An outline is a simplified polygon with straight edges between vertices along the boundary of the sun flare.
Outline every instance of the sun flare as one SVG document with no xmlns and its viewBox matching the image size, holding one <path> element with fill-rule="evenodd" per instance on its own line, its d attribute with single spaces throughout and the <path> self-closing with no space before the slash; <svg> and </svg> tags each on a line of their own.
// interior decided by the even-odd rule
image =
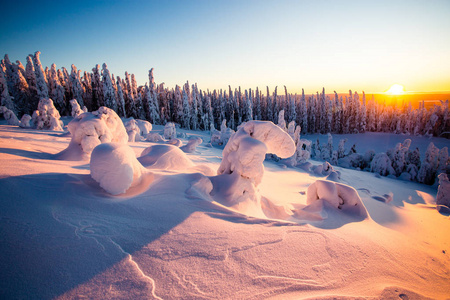
<svg viewBox="0 0 450 300">
<path fill-rule="evenodd" d="M 387 92 L 386 90 L 386 94 L 395 95 L 401 95 L 405 93 L 404 88 L 402 85 L 397 84 L 393 84 Z"/>
</svg>

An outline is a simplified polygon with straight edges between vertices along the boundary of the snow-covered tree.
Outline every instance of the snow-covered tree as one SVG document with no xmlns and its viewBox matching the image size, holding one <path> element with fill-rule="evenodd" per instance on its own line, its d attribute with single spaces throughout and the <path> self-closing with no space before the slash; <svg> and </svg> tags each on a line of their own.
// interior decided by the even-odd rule
<svg viewBox="0 0 450 300">
<path fill-rule="evenodd" d="M 61 114 L 66 115 L 67 113 L 67 109 L 65 100 L 64 95 L 65 97 L 65 92 L 64 88 L 61 84 L 57 73 L 56 65 L 52 64 L 49 72 L 49 76 L 48 80 L 50 89 L 50 96 L 54 102 L 54 104 L 56 108 Z"/>
<path fill-rule="evenodd" d="M 438 163 L 439 149 L 431 142 L 429 145 L 425 154 L 425 157 L 421 164 L 421 167 L 418 174 L 417 178 L 419 182 L 431 185 L 434 183 L 437 174 L 436 174 L 438 167 Z"/>
<path fill-rule="evenodd" d="M 3 68 L 0 68 L 0 105 L 10 110 L 15 114 L 16 114 L 16 108 L 11 96 L 10 95 L 7 83 L 5 74 Z"/>
<path fill-rule="evenodd" d="M 105 62 L 102 66 L 102 86 L 104 103 L 106 107 L 110 108 L 116 112 L 118 111 L 116 98 L 116 94 L 114 89 L 111 77 L 106 63 Z"/>
<path fill-rule="evenodd" d="M 37 94 L 39 98 L 49 98 L 47 82 L 45 77 L 44 70 L 41 63 L 40 58 L 40 52 L 36 51 L 33 57 L 33 63 L 34 65 L 36 82 Z"/>
</svg>

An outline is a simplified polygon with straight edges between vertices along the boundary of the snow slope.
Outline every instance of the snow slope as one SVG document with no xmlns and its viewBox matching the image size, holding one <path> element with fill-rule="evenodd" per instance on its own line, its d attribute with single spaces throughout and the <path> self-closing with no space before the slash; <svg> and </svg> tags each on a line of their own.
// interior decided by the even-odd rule
<svg viewBox="0 0 450 300">
<path fill-rule="evenodd" d="M 189 137 L 200 137 L 204 142 L 192 153 L 183 153 L 183 168 L 175 167 L 181 156 L 175 150 L 164 156 L 159 146 L 152 151 L 164 160 L 142 159 L 153 175 L 149 180 L 142 180 L 120 195 L 110 196 L 90 175 L 89 160 L 79 161 L 54 160 L 54 155 L 67 148 L 72 137 L 62 132 L 32 130 L 0 124 L 0 299 L 30 298 L 43 299 L 106 298 L 125 299 L 247 299 L 358 298 L 362 297 L 391 298 L 447 298 L 450 294 L 450 219 L 435 209 L 436 188 L 416 183 L 377 177 L 372 173 L 335 168 L 341 172 L 339 183 L 354 187 L 368 212 L 367 217 L 336 208 L 324 201 L 307 207 L 307 192 L 309 185 L 326 177 L 266 161 L 264 175 L 258 188 L 263 201 L 275 219 L 250 217 L 216 202 L 208 193 L 208 179 L 221 163 L 222 149 L 208 147 L 209 133 L 184 131 L 189 136 L 181 141 L 186 144 Z M 131 142 L 131 148 L 139 158 L 145 148 L 163 143 Z M 163 126 L 154 126 L 153 131 L 163 135 Z"/>
</svg>

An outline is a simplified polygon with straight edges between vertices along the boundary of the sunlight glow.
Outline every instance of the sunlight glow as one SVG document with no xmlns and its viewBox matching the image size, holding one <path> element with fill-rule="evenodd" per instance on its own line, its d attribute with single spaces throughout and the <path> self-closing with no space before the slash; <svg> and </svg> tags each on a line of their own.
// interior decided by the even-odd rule
<svg viewBox="0 0 450 300">
<path fill-rule="evenodd" d="M 402 85 L 397 84 L 393 84 L 388 91 L 384 92 L 387 94 L 394 95 L 401 95 L 405 93 L 404 88 Z"/>
</svg>

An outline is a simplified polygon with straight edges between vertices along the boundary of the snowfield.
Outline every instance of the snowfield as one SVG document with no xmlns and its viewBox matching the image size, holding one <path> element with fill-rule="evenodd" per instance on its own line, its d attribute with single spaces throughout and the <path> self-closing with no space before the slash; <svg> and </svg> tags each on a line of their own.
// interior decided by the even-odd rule
<svg viewBox="0 0 450 300">
<path fill-rule="evenodd" d="M 378 176 L 373 173 L 334 167 L 335 173 L 326 173 L 319 161 L 309 160 L 320 172 L 288 167 L 281 161 L 262 160 L 268 149 L 289 157 L 296 147 L 286 144 L 286 137 L 277 133 L 279 128 L 251 123 L 238 130 L 225 149 L 211 146 L 209 132 L 191 131 L 177 128 L 178 140 L 149 142 L 167 135 L 163 126 L 154 125 L 148 139 L 137 142 L 105 143 L 95 148 L 89 158 L 81 141 L 92 135 L 86 131 L 97 119 L 92 115 L 75 139 L 66 132 L 22 128 L 0 121 L 0 299 L 296 299 L 351 298 L 412 299 L 425 298 L 444 299 L 450 296 L 450 220 L 448 214 L 436 209 L 437 187 Z M 370 148 L 382 153 L 408 137 L 423 155 L 430 140 L 440 148 L 450 146 L 449 139 L 425 138 L 378 133 L 346 135 L 348 148 L 355 144 L 361 154 Z M 304 136 L 314 142 L 318 137 Z M 66 154 L 71 160 L 62 158 L 60 153 Z M 334 136 L 335 148 L 340 138 Z M 71 118 L 62 118 L 66 125 Z M 78 155 L 69 155 L 72 148 Z"/>
</svg>

